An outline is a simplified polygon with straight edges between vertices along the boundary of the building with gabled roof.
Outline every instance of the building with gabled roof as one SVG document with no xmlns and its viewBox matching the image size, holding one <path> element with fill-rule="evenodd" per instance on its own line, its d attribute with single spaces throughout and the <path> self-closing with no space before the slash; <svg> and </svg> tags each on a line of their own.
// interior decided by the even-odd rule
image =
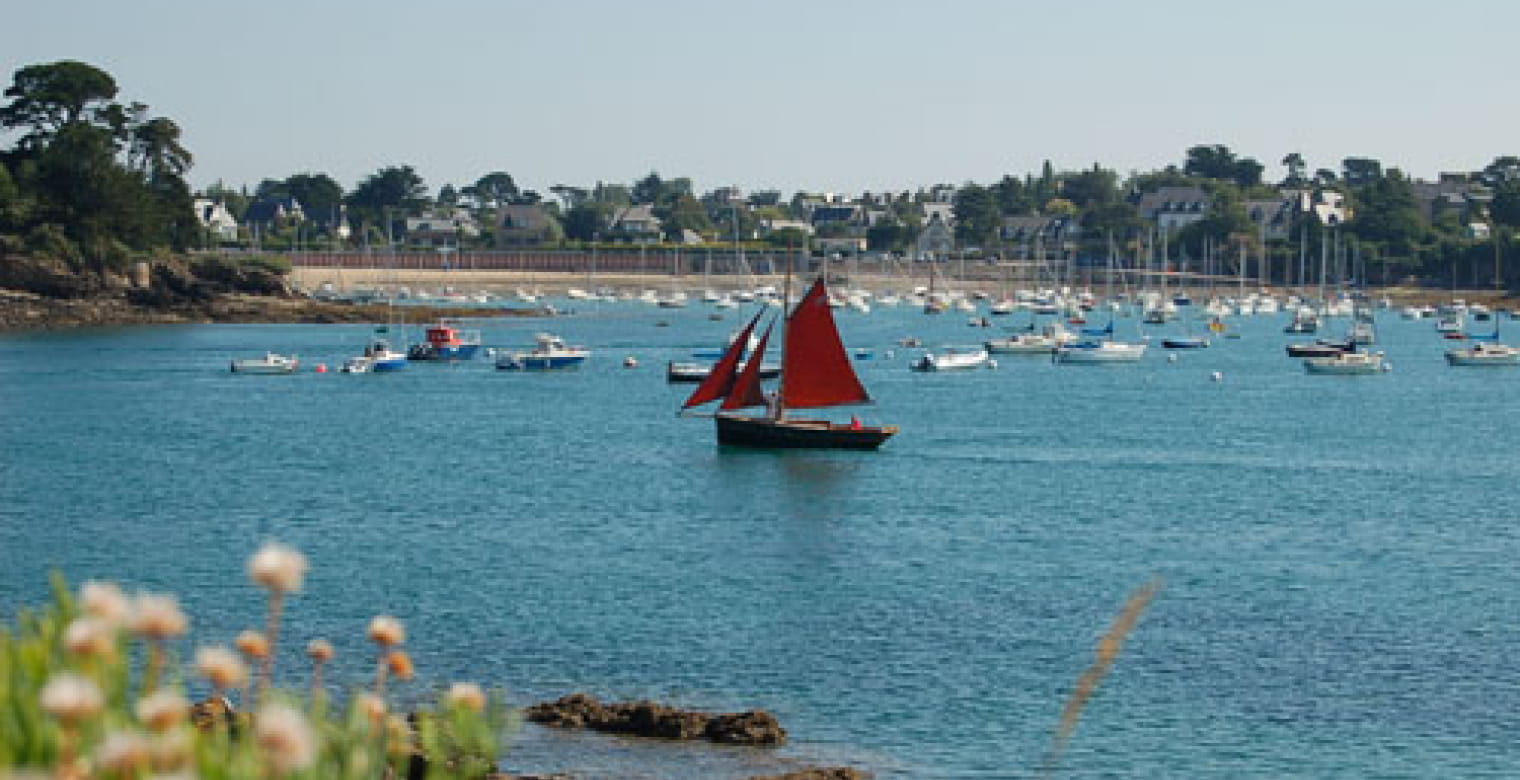
<svg viewBox="0 0 1520 780">
<path fill-rule="evenodd" d="M 1212 205 L 1212 199 L 1202 188 L 1191 186 L 1169 186 L 1141 195 L 1137 203 L 1137 209 L 1141 216 L 1165 232 L 1173 233 L 1206 217 Z"/>
</svg>

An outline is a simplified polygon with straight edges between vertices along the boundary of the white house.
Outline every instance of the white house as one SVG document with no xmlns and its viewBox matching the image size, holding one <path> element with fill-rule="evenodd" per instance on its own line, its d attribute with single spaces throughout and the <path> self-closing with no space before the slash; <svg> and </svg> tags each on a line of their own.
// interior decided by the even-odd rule
<svg viewBox="0 0 1520 780">
<path fill-rule="evenodd" d="M 238 237 L 238 224 L 236 220 L 221 202 L 203 198 L 196 198 L 194 202 L 194 208 L 199 221 L 202 227 L 207 230 L 219 241 L 236 241 Z"/>
<path fill-rule="evenodd" d="M 1142 218 L 1150 221 L 1164 232 L 1175 233 L 1188 225 L 1198 222 L 1207 216 L 1211 206 L 1211 200 L 1207 193 L 1198 187 L 1163 187 L 1154 192 L 1143 194 L 1136 206 Z"/>
<path fill-rule="evenodd" d="M 654 215 L 652 205 L 642 204 L 622 208 L 616 212 L 611 221 L 611 229 L 614 233 L 636 241 L 657 240 L 663 232 L 660 220 Z"/>
</svg>

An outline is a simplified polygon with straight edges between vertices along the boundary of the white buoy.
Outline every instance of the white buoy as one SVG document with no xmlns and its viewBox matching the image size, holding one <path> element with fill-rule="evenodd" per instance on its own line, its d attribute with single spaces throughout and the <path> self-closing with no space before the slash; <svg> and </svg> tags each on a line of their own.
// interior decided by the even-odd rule
<svg viewBox="0 0 1520 780">
<path fill-rule="evenodd" d="M 1221 382 L 1224 377 L 1223 373 L 1219 371 L 1213 371 L 1210 376 L 1211 380 L 1215 382 Z"/>
<path fill-rule="evenodd" d="M 639 365 L 637 359 L 633 356 L 626 356 L 623 362 L 623 366 L 626 368 L 635 368 Z"/>
<path fill-rule="evenodd" d="M 1168 353 L 1167 360 L 1170 363 L 1175 363 L 1178 359 L 1178 355 L 1175 353 Z"/>
</svg>

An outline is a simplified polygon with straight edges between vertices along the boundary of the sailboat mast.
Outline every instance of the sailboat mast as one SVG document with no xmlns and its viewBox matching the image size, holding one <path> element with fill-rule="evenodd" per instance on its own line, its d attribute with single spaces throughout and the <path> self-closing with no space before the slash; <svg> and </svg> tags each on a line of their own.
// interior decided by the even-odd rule
<svg viewBox="0 0 1520 780">
<path fill-rule="evenodd" d="M 784 349 L 787 342 L 787 332 L 791 313 L 790 292 L 794 254 L 794 250 L 789 247 L 786 258 L 783 285 L 783 302 L 781 320 L 781 343 Z M 784 399 L 785 395 L 786 371 L 783 370 L 777 380 L 776 400 L 773 417 L 778 421 L 784 419 L 785 415 Z"/>
</svg>

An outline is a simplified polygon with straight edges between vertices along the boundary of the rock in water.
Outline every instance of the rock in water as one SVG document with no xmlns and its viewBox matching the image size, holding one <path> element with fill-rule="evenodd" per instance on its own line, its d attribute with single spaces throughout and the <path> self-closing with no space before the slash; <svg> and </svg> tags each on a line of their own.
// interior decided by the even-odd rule
<svg viewBox="0 0 1520 780">
<path fill-rule="evenodd" d="M 528 720 L 545 725 L 567 728 L 586 728 L 611 733 L 679 740 L 705 739 L 725 744 L 779 746 L 786 742 L 786 733 L 774 716 L 764 711 L 754 711 L 716 715 L 698 711 L 685 710 L 649 701 L 628 702 L 605 705 L 586 693 L 573 693 L 551 702 L 543 702 L 530 706 L 525 713 Z"/>
</svg>

